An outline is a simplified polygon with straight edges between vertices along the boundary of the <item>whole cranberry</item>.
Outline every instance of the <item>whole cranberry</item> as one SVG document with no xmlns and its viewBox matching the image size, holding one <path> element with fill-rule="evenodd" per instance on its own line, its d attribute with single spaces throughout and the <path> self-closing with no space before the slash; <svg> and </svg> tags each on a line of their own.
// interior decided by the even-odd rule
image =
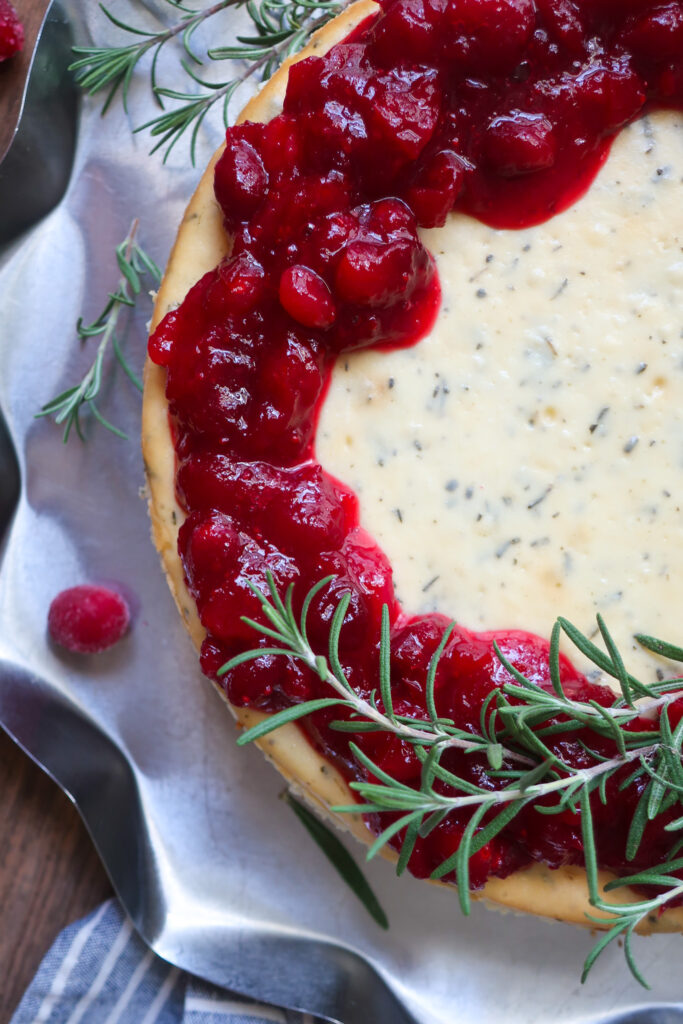
<svg viewBox="0 0 683 1024">
<path fill-rule="evenodd" d="M 220 320 L 234 313 L 243 314 L 254 308 L 263 294 L 265 286 L 265 274 L 262 266 L 249 252 L 243 252 L 238 255 L 223 260 L 216 269 L 214 281 L 208 286 L 204 297 L 205 307 L 213 320 Z"/>
<path fill-rule="evenodd" d="M 658 65 L 679 59 L 683 53 L 683 9 L 678 1 L 658 7 L 640 16 L 622 32 L 619 41 L 634 54 L 639 66 L 652 63 Z"/>
<path fill-rule="evenodd" d="M 449 0 L 445 13 L 443 42 L 446 53 L 466 74 L 499 73 L 508 73 L 521 59 L 534 30 L 536 13 L 534 0 Z"/>
<path fill-rule="evenodd" d="M 397 0 L 384 10 L 383 14 L 377 21 L 372 31 L 368 47 L 368 53 L 372 60 L 382 67 L 394 67 L 399 59 L 407 59 L 413 62 L 423 61 L 428 64 L 434 53 L 435 43 L 438 39 L 439 25 L 438 14 L 433 3 L 428 0 Z"/>
<path fill-rule="evenodd" d="M 181 526 L 178 539 L 178 548 L 190 586 L 194 590 L 205 586 L 216 587 L 222 582 L 229 566 L 233 565 L 239 544 L 239 536 L 238 531 L 231 517 L 217 510 L 213 510 L 207 515 L 195 512 Z"/>
<path fill-rule="evenodd" d="M 239 134 L 239 128 L 228 130 L 225 149 L 216 165 L 214 175 L 214 191 L 229 226 L 247 220 L 263 201 L 268 187 L 268 175 L 260 156 L 252 144 Z"/>
<path fill-rule="evenodd" d="M 22 50 L 24 43 L 24 30 L 21 22 L 12 4 L 7 0 L 0 0 L 0 63 Z"/>
<path fill-rule="evenodd" d="M 87 654 L 103 652 L 119 641 L 128 629 L 130 621 L 130 612 L 127 604 L 121 595 L 107 587 L 91 585 L 78 585 L 63 591 L 54 598 L 50 606 L 48 616 L 48 630 L 53 641 L 71 652 Z"/>
<path fill-rule="evenodd" d="M 576 78 L 574 87 L 575 101 L 581 108 L 592 130 L 599 135 L 611 133 L 631 121 L 641 109 L 646 99 L 644 84 L 626 59 L 606 61 L 589 68 Z"/>
<path fill-rule="evenodd" d="M 442 226 L 462 191 L 465 183 L 466 171 L 464 161 L 453 150 L 443 149 L 429 157 L 418 169 L 411 183 L 404 192 L 405 197 L 421 226 L 426 227 Z"/>
<path fill-rule="evenodd" d="M 415 233 L 416 223 L 414 214 L 406 203 L 399 199 L 393 198 L 386 198 L 373 203 L 367 210 L 367 226 L 370 231 L 386 238 L 393 234 L 405 232 Z"/>
<path fill-rule="evenodd" d="M 311 328 L 328 328 L 333 324 L 336 317 L 335 305 L 329 288 L 324 279 L 314 271 L 306 266 L 295 265 L 286 269 L 281 276 L 279 286 L 279 299 L 286 312 L 302 325 Z"/>
<path fill-rule="evenodd" d="M 444 615 L 434 613 L 413 618 L 396 632 L 392 639 L 391 658 L 392 676 L 412 689 L 424 692 L 430 664 L 433 656 L 450 624 L 450 620 Z"/>
<path fill-rule="evenodd" d="M 352 242 L 345 250 L 338 264 L 335 277 L 335 293 L 344 301 L 354 305 L 373 307 L 385 307 L 393 304 L 413 290 L 416 277 L 417 251 L 420 247 L 418 241 L 398 240 L 386 243 L 367 241 Z"/>
<path fill-rule="evenodd" d="M 297 579 L 299 572 L 294 560 L 286 556 L 271 544 L 260 542 L 243 530 L 238 533 L 238 543 L 233 550 L 222 581 L 219 586 L 203 588 L 196 601 L 202 623 L 212 635 L 222 641 L 244 638 L 253 641 L 259 636 L 255 629 L 243 621 L 244 616 L 256 621 L 264 621 L 261 604 L 251 588 L 255 585 L 262 594 L 268 595 L 267 572 L 272 574 L 278 592 L 284 592 L 289 584 Z"/>
<path fill-rule="evenodd" d="M 483 140 L 483 154 L 486 161 L 497 173 L 505 177 L 513 177 L 549 168 L 555 163 L 557 146 L 554 128 L 550 121 L 543 114 L 513 113 L 495 118 L 487 127 Z"/>
<path fill-rule="evenodd" d="M 536 4 L 544 26 L 553 40 L 563 48 L 576 55 L 581 55 L 585 52 L 588 39 L 583 17 L 583 11 L 580 12 L 576 0 L 536 0 Z"/>
</svg>

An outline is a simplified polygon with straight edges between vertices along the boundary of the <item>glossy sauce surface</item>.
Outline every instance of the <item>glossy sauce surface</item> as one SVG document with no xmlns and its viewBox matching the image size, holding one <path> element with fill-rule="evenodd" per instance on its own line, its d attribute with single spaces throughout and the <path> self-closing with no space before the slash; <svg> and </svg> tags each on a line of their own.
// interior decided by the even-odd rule
<svg viewBox="0 0 683 1024">
<path fill-rule="evenodd" d="M 495 226 L 521 228 L 547 219 L 579 198 L 603 162 L 615 131 L 640 113 L 646 100 L 677 107 L 683 98 L 683 5 L 559 0 L 396 0 L 345 43 L 292 67 L 283 113 L 265 126 L 246 124 L 228 131 L 226 151 L 216 167 L 216 194 L 234 242 L 232 255 L 194 287 L 181 307 L 167 316 L 149 343 L 152 360 L 168 368 L 167 392 L 178 459 L 177 490 L 188 517 L 180 531 L 179 551 L 207 635 L 201 661 L 210 676 L 233 654 L 254 646 L 254 636 L 239 616 L 259 613 L 248 582 L 264 587 L 268 569 L 281 590 L 295 582 L 297 603 L 322 576 L 335 575 L 312 604 L 308 632 L 317 651 L 325 651 L 332 613 L 343 593 L 351 598 L 340 642 L 340 657 L 352 685 L 365 696 L 375 688 L 381 607 L 387 604 L 392 623 L 394 709 L 423 716 L 426 668 L 449 619 L 436 613 L 412 617 L 396 602 L 388 560 L 359 523 L 357 498 L 322 469 L 312 454 L 316 421 L 336 355 L 363 347 L 413 345 L 434 323 L 439 304 L 438 276 L 417 229 L 442 225 L 453 207 Z M 475 633 L 457 627 L 444 652 L 437 678 L 437 710 L 467 730 L 477 729 L 481 704 L 492 688 L 509 678 L 493 651 L 494 638 L 512 663 L 542 685 L 549 685 L 547 641 L 521 630 Z M 529 809 L 473 859 L 473 885 L 538 859 L 553 865 L 582 862 L 580 823 L 575 815 L 541 816 Z M 266 656 L 234 670 L 224 682 L 231 703 L 274 710 L 317 694 L 323 684 L 295 663 Z M 619 870 L 624 864 L 624 840 L 638 795 L 637 785 L 620 794 L 615 774 L 607 807 L 595 809 L 601 863 Z M 398 779 L 419 785 L 420 765 L 411 749 L 391 736 L 363 734 L 356 738 L 373 759 Z M 416 846 L 410 865 L 415 874 L 427 874 L 457 847 L 467 818 L 453 814 Z M 362 772 L 348 750 L 348 735 L 328 730 L 329 716 L 321 712 L 306 723 L 311 741 L 353 778 Z M 561 671 L 567 692 L 608 705 L 612 692 L 589 682 L 564 658 Z M 670 843 L 661 818 L 648 829 L 639 856 L 652 863 Z M 485 785 L 492 785 L 475 758 L 453 753 L 446 766 Z M 564 758 L 579 766 L 585 757 L 578 733 L 562 744 Z"/>
</svg>

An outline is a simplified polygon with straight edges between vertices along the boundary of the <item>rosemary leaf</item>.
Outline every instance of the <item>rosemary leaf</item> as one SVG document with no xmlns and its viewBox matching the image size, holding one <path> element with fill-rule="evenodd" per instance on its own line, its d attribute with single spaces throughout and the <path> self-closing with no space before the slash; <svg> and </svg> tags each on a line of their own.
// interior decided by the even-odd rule
<svg viewBox="0 0 683 1024">
<path fill-rule="evenodd" d="M 553 629 L 548 667 L 549 689 L 524 676 L 495 646 L 497 657 L 514 680 L 490 691 L 479 716 L 479 732 L 465 730 L 437 714 L 433 690 L 438 665 L 450 633 L 446 630 L 430 663 L 425 684 L 427 718 L 394 713 L 391 674 L 391 632 L 388 608 L 383 610 L 378 667 L 378 687 L 363 697 L 349 685 L 339 651 L 340 637 L 349 601 L 343 597 L 334 612 L 326 656 L 311 648 L 305 622 L 313 599 L 330 578 L 317 584 L 305 596 L 297 622 L 291 586 L 282 601 L 270 576 L 266 595 L 252 583 L 250 587 L 260 602 L 265 621 L 246 620 L 258 635 L 279 645 L 245 652 L 224 666 L 224 671 L 265 653 L 302 660 L 336 695 L 300 704 L 272 716 L 239 738 L 240 744 L 323 707 L 338 705 L 345 709 L 345 718 L 331 724 L 341 734 L 386 732 L 410 746 L 421 767 L 419 784 L 407 785 L 350 740 L 348 751 L 355 759 L 361 776 L 349 784 L 359 802 L 331 808 L 334 813 L 392 815 L 369 847 L 370 858 L 389 842 L 399 850 L 397 873 L 405 871 L 417 843 L 443 827 L 453 812 L 467 812 L 458 848 L 431 875 L 435 880 L 455 871 L 463 913 L 470 910 L 470 860 L 488 843 L 505 831 L 525 808 L 535 814 L 579 813 L 590 901 L 605 917 L 586 916 L 607 928 L 584 963 L 584 980 L 600 954 L 616 938 L 623 937 L 626 961 L 636 980 L 646 984 L 635 962 L 630 940 L 641 920 L 656 915 L 683 892 L 683 858 L 675 859 L 683 846 L 683 816 L 663 824 L 673 838 L 668 862 L 646 867 L 605 887 L 607 892 L 629 884 L 653 886 L 657 895 L 630 903 L 608 902 L 598 888 L 598 853 L 591 797 L 594 792 L 603 804 L 639 781 L 642 787 L 630 824 L 625 854 L 632 861 L 638 855 L 646 825 L 683 802 L 683 719 L 672 731 L 667 705 L 680 697 L 680 679 L 647 687 L 627 672 L 605 623 L 599 624 L 608 655 L 562 618 Z M 610 708 L 591 700 L 569 699 L 560 682 L 559 635 L 561 630 L 593 663 L 619 680 L 623 692 Z M 488 780 L 480 786 L 459 774 L 443 756 L 452 748 L 478 758 L 477 768 Z M 649 697 L 648 709 L 659 710 L 659 728 L 639 730 L 631 726 L 643 708 L 627 706 L 634 697 Z M 563 733 L 586 755 L 584 760 L 563 759 Z M 614 789 L 606 785 L 618 771 L 621 775 Z M 558 736 L 556 751 L 546 743 Z"/>
<path fill-rule="evenodd" d="M 286 724 L 290 723 L 324 708 L 340 704 L 344 702 L 337 698 L 321 698 L 296 705 L 269 716 L 256 725 L 242 733 L 237 741 L 238 746 L 242 746 L 255 741 Z"/>
<path fill-rule="evenodd" d="M 155 263 L 144 251 L 136 240 L 138 224 L 137 218 L 132 224 L 127 236 L 116 249 L 116 260 L 121 276 L 115 291 L 109 294 L 106 304 L 98 317 L 91 324 L 86 324 L 81 316 L 77 322 L 76 332 L 82 343 L 96 337 L 100 338 L 92 363 L 79 384 L 67 389 L 43 405 L 36 418 L 51 416 L 58 425 L 64 425 L 63 442 L 67 443 L 73 429 L 81 440 L 85 440 L 81 420 L 82 413 L 87 409 L 96 421 L 117 437 L 126 439 L 126 434 L 108 420 L 99 410 L 96 400 L 100 395 L 105 374 L 105 357 L 110 344 L 114 355 L 114 364 L 118 362 L 129 380 L 138 390 L 142 390 L 142 384 L 124 357 L 117 331 L 118 321 L 122 309 L 134 306 L 143 289 L 142 278 L 146 274 L 157 284 L 161 278 L 161 272 Z"/>
<path fill-rule="evenodd" d="M 340 839 L 307 808 L 290 794 L 286 792 L 284 799 L 343 880 L 358 898 L 370 915 L 381 928 L 387 929 L 389 925 L 388 918 L 363 873 Z"/>
</svg>

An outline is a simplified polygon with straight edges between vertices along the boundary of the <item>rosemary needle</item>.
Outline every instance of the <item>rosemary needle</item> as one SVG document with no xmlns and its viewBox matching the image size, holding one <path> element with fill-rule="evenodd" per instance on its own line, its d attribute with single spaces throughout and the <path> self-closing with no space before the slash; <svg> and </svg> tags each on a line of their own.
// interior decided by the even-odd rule
<svg viewBox="0 0 683 1024">
<path fill-rule="evenodd" d="M 128 95 L 133 75 L 142 58 L 151 52 L 150 87 L 162 113 L 140 125 L 135 131 L 149 130 L 155 142 L 151 152 L 164 148 L 164 161 L 178 141 L 190 127 L 190 148 L 193 165 L 198 133 L 204 119 L 215 105 L 221 104 L 223 123 L 227 128 L 229 103 L 239 86 L 254 75 L 265 81 L 283 60 L 303 47 L 313 32 L 340 13 L 351 0 L 221 0 L 201 11 L 196 11 L 175 0 L 165 0 L 173 10 L 181 12 L 180 20 L 155 32 L 146 31 L 115 16 L 101 3 L 100 8 L 111 23 L 136 39 L 132 43 L 120 46 L 74 46 L 75 60 L 70 67 L 78 84 L 91 96 L 106 91 L 102 112 L 106 112 L 118 92 L 127 111 Z M 253 33 L 238 36 L 233 44 L 210 49 L 201 57 L 193 47 L 193 37 L 201 24 L 229 7 L 244 9 L 253 26 Z M 176 39 L 180 45 L 179 65 L 189 79 L 186 87 L 160 85 L 158 78 L 158 58 L 165 45 Z M 247 65 L 224 81 L 211 82 L 200 76 L 194 68 L 204 63 L 204 57 L 214 61 L 238 61 Z M 178 101 L 170 110 L 165 109 L 164 100 Z"/>
<path fill-rule="evenodd" d="M 372 889 L 355 861 L 337 835 L 302 803 L 286 792 L 283 798 L 340 876 L 363 904 L 369 914 L 381 928 L 388 929 L 388 919 Z"/>
<path fill-rule="evenodd" d="M 269 647 L 255 647 L 232 658 L 218 672 L 223 675 L 245 662 L 268 655 L 292 657 L 306 664 L 334 694 L 298 704 L 269 716 L 240 736 L 237 744 L 244 745 L 324 707 L 338 706 L 347 716 L 329 727 L 358 735 L 372 730 L 390 733 L 411 745 L 422 766 L 420 788 L 408 786 L 374 763 L 353 741 L 348 746 L 361 772 L 361 780 L 350 783 L 360 802 L 331 809 L 338 813 L 391 814 L 391 822 L 374 841 L 367 855 L 372 858 L 391 839 L 400 844 L 398 871 L 405 869 L 418 838 L 426 836 L 453 812 L 468 808 L 473 813 L 455 852 L 434 869 L 434 880 L 454 873 L 464 914 L 470 912 L 470 859 L 527 808 L 544 815 L 580 811 L 589 902 L 609 923 L 584 963 L 583 981 L 604 949 L 621 938 L 626 961 L 636 980 L 647 985 L 633 957 L 632 936 L 638 925 L 683 896 L 683 814 L 664 824 L 673 839 L 667 859 L 599 888 L 596 840 L 590 800 L 608 801 L 607 781 L 618 772 L 630 772 L 620 785 L 620 791 L 639 781 L 640 795 L 633 814 L 626 849 L 627 860 L 636 856 L 647 824 L 683 802 L 683 718 L 671 727 L 668 706 L 683 697 L 683 679 L 672 679 L 647 685 L 629 674 L 603 619 L 598 626 L 607 651 L 601 650 L 564 618 L 557 619 L 549 652 L 551 689 L 545 689 L 519 671 L 494 644 L 496 655 L 513 680 L 493 690 L 483 705 L 480 732 L 461 731 L 450 719 L 437 717 L 434 698 L 435 671 L 445 646 L 444 638 L 432 658 L 425 684 L 427 716 L 421 719 L 397 715 L 392 708 L 390 671 L 391 657 L 388 612 L 383 612 L 377 690 L 367 699 L 353 690 L 342 668 L 338 647 L 349 598 L 342 599 L 331 622 L 327 656 L 314 652 L 307 638 L 306 620 L 313 596 L 334 577 L 322 579 L 304 599 L 299 619 L 293 611 L 293 585 L 281 596 L 269 574 L 267 595 L 253 585 L 265 622 L 244 618 L 244 622 L 270 641 Z M 621 691 L 610 708 L 568 697 L 560 683 L 559 642 L 560 631 L 596 666 L 616 678 Z M 545 745 L 544 737 L 581 729 L 614 743 L 615 753 L 609 758 L 580 743 L 591 760 L 579 768 Z M 449 747 L 485 757 L 483 769 L 495 787 L 477 785 L 446 768 L 441 759 Z M 637 637 L 645 647 L 683 663 L 683 649 L 648 636 Z M 654 890 L 654 896 L 620 904 L 617 890 L 631 885 Z M 642 713 L 658 710 L 657 729 L 636 731 L 628 726 Z"/>
<path fill-rule="evenodd" d="M 73 428 L 81 439 L 85 440 L 80 419 L 83 408 L 87 407 L 98 422 L 115 435 L 125 439 L 126 435 L 103 416 L 95 401 L 100 393 L 105 371 L 104 359 L 110 343 L 116 361 L 136 388 L 142 392 L 142 384 L 124 357 L 116 330 L 122 308 L 133 306 L 142 289 L 142 276 L 148 274 L 157 284 L 161 278 L 161 271 L 135 240 L 139 222 L 135 219 L 127 236 L 116 249 L 116 259 L 121 275 L 116 291 L 109 294 L 107 303 L 96 320 L 86 325 L 80 317 L 75 328 L 82 343 L 91 338 L 100 337 L 94 360 L 80 382 L 66 390 L 44 405 L 35 418 L 52 416 L 58 425 L 64 424 L 63 442 L 67 443 Z"/>
</svg>

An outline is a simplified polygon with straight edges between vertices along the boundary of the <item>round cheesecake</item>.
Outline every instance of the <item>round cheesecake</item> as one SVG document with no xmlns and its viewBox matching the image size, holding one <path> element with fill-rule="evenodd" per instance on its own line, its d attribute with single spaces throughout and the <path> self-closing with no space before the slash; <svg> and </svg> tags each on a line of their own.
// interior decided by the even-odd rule
<svg viewBox="0 0 683 1024">
<path fill-rule="evenodd" d="M 178 533 L 187 515 L 176 497 L 176 456 L 166 395 L 166 370 L 148 360 L 146 364 L 142 438 L 153 535 L 170 587 L 193 642 L 199 649 L 206 633 L 186 583 L 185 571 L 178 553 Z M 222 149 L 212 159 L 187 209 L 157 297 L 152 328 L 156 328 L 167 313 L 178 307 L 194 284 L 231 252 L 231 239 L 224 227 L 222 212 L 214 197 L 214 171 Z M 354 802 L 354 797 L 342 773 L 315 748 L 297 725 L 287 725 L 259 741 L 259 746 L 296 792 L 304 796 L 315 808 L 367 844 L 375 838 L 361 816 L 332 814 L 330 807 Z M 586 914 L 598 916 L 588 902 L 585 872 L 580 866 L 564 866 L 553 869 L 537 862 L 504 878 L 491 878 L 473 896 L 500 907 L 593 927 Z M 304 51 L 285 64 L 244 109 L 239 121 L 268 122 L 281 111 L 291 64 L 312 55 L 326 53 L 378 9 L 373 3 L 361 0 L 317 33 Z M 448 260 L 457 259 L 457 248 L 466 243 L 470 219 L 453 213 L 444 228 L 431 229 L 428 244 L 432 251 L 443 249 Z M 324 452 L 327 436 L 348 437 L 348 431 L 339 425 L 344 415 L 344 383 L 333 390 L 332 402 L 324 410 L 319 431 Z M 640 931 L 677 931 L 683 929 L 683 908 L 676 908 L 641 924 Z M 360 371 L 359 381 L 387 381 L 387 388 L 395 393 L 390 372 L 378 369 L 378 364 Z M 260 711 L 229 705 L 241 727 L 251 727 L 261 719 Z M 421 348 L 431 338 L 408 350 L 413 373 L 420 360 Z M 344 466 L 354 462 L 347 455 L 332 466 L 334 473 L 349 478 Z M 356 395 L 346 403 L 347 412 L 367 392 L 367 384 L 360 384 Z M 619 902 L 638 901 L 643 896 L 623 889 L 619 891 Z M 462 483 L 444 479 L 444 492 L 451 496 Z M 381 360 L 383 356 L 373 352 L 353 359 Z M 392 509 L 401 509 L 401 503 L 388 497 Z M 614 876 L 602 872 L 602 885 Z M 339 363 L 336 372 L 342 379 L 345 371 Z M 477 239 L 472 250 L 484 252 Z M 225 698 L 225 691 L 217 685 L 218 692 Z M 362 447 L 362 433 L 355 446 Z M 407 418 L 399 409 L 393 413 Z M 484 284 L 473 287 L 486 291 Z M 487 314 L 482 304 L 482 320 Z M 384 847 L 385 855 L 395 856 Z"/>
</svg>

